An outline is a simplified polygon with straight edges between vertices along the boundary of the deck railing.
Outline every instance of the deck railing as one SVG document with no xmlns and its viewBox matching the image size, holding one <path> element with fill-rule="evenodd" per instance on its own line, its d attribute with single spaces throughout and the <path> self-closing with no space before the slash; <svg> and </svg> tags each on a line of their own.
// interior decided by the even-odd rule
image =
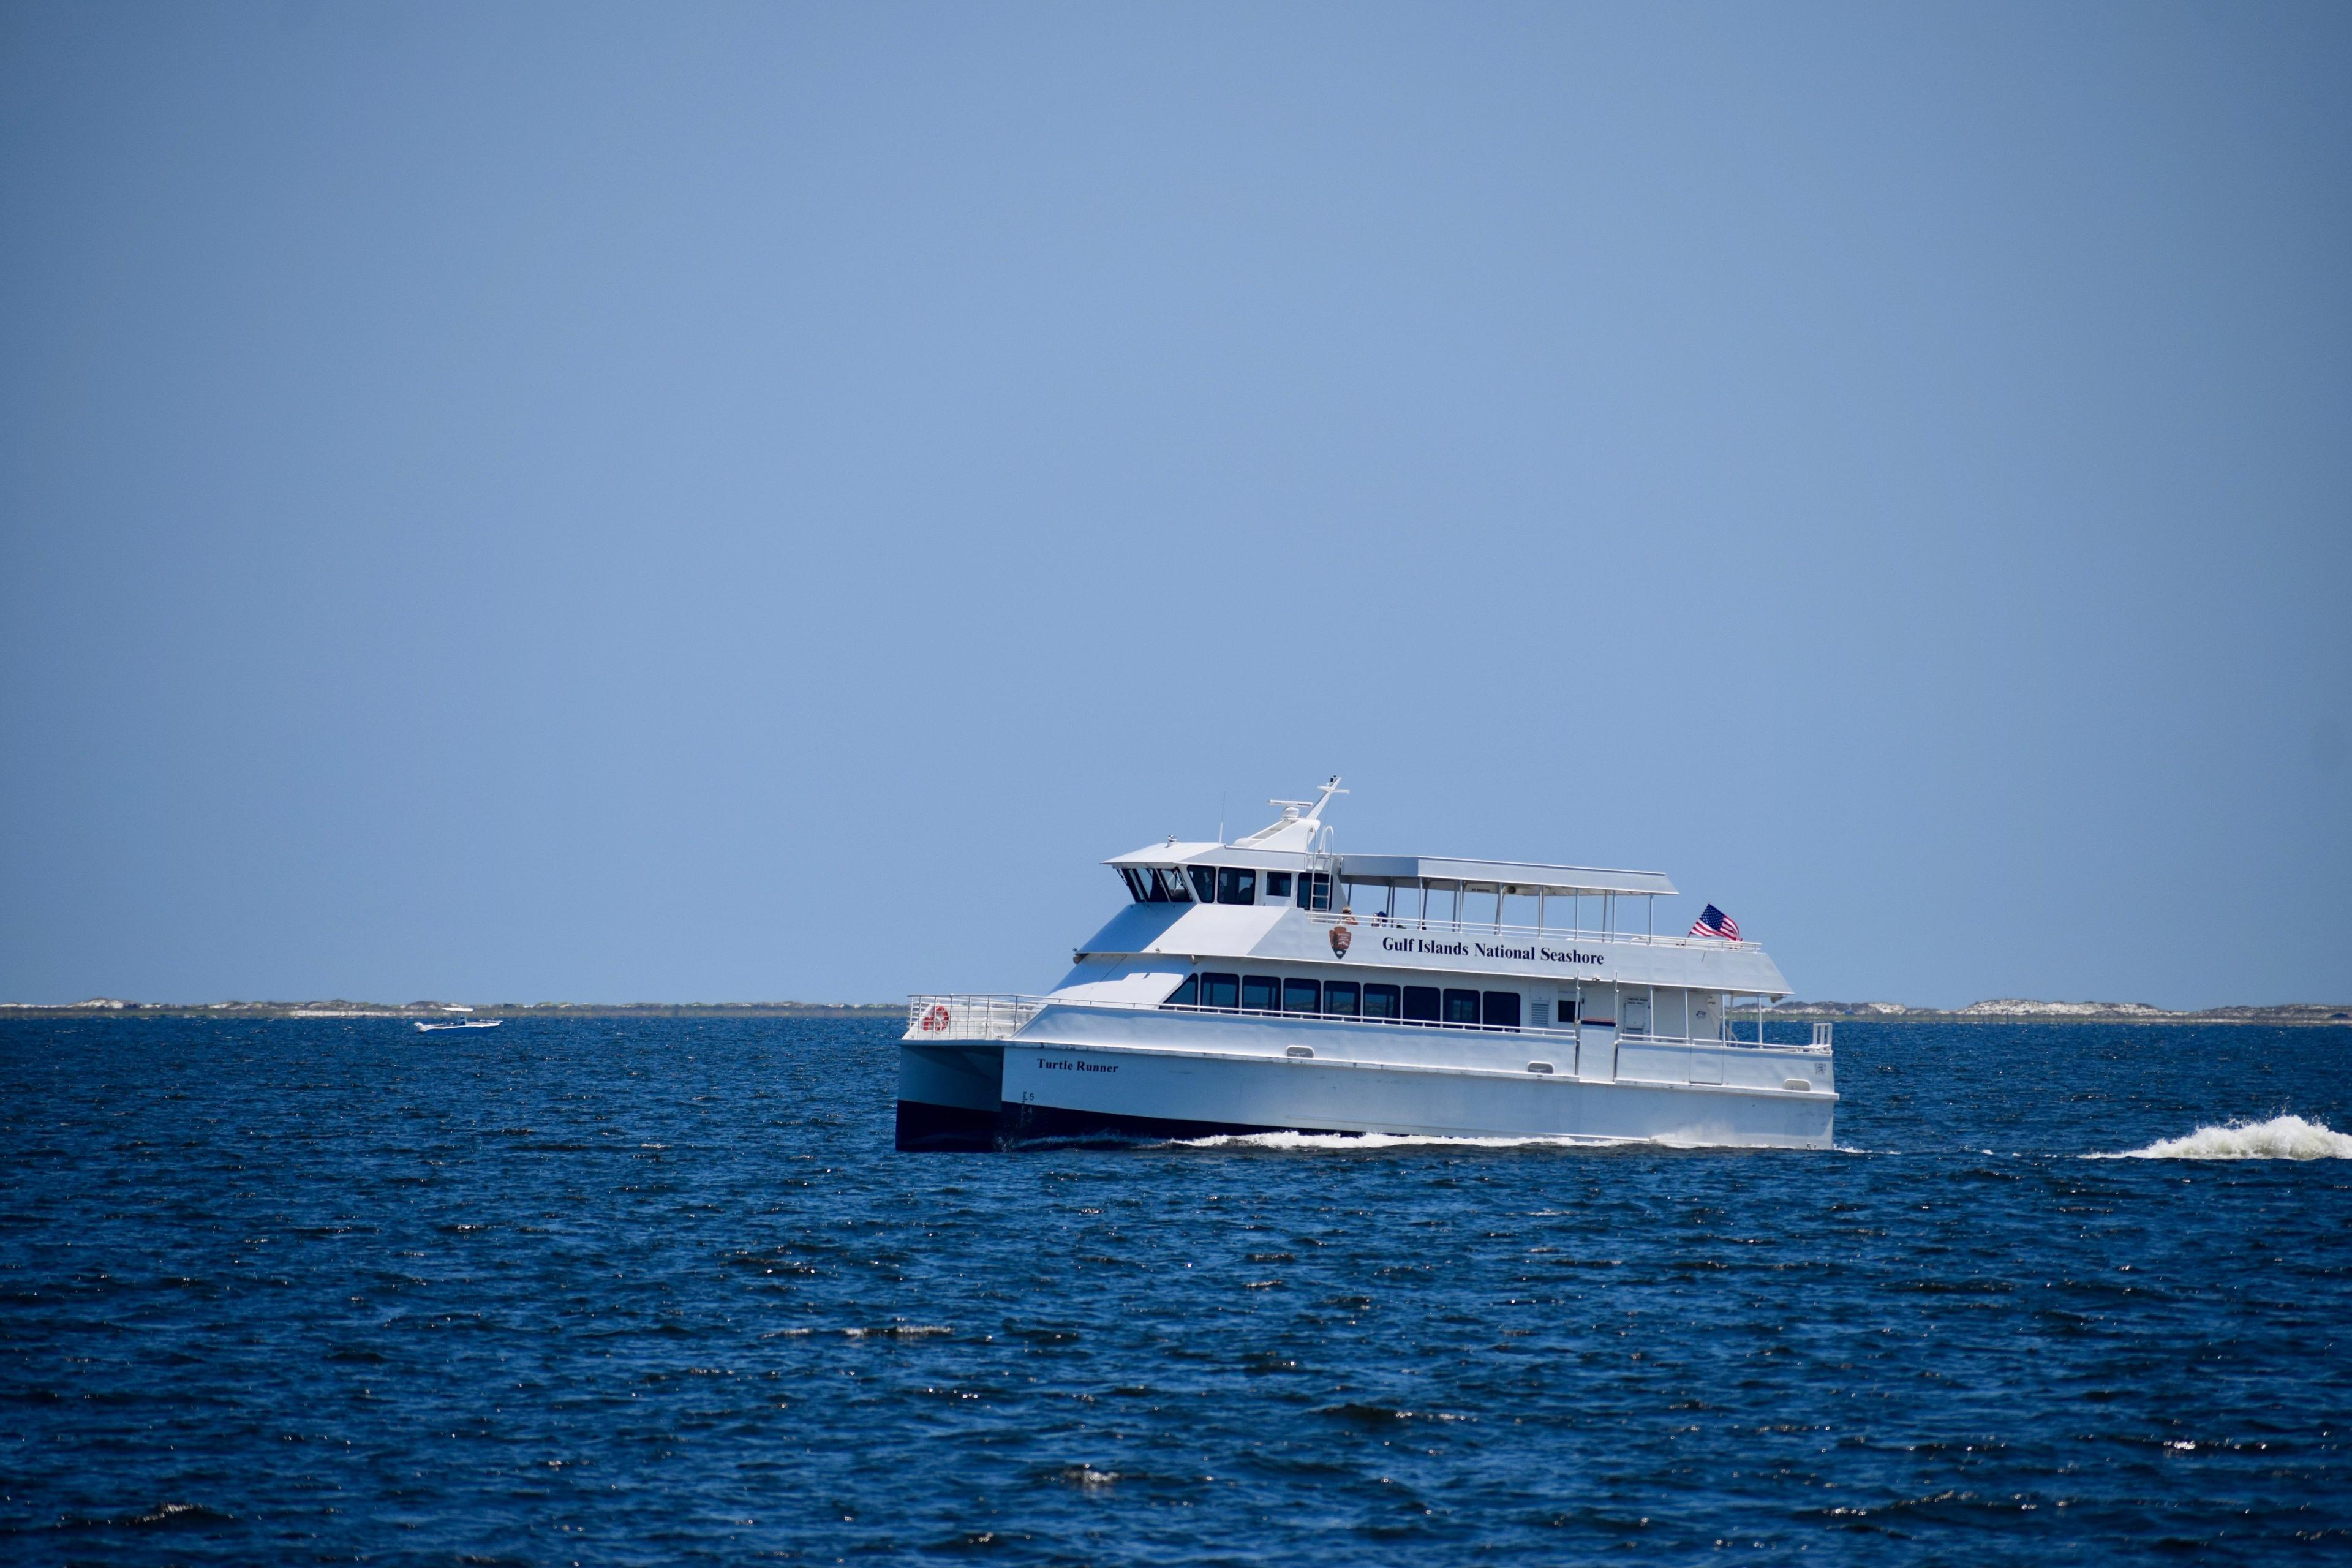
<svg viewBox="0 0 2352 1568">
<path fill-rule="evenodd" d="M 1227 1017 L 1264 1018 L 1483 1034 L 1517 1035 L 1538 1039 L 1573 1041 L 1580 1037 L 1579 1026 L 1509 1026 L 1281 1010 L 1169 1005 L 1144 1002 L 1003 994 L 919 994 L 909 997 L 906 1040 L 982 1041 L 1008 1039 L 1048 1005 L 1079 1009 L 1208 1014 Z M 1716 1045 L 1757 1048 L 1759 1041 L 1727 1036 L 1723 1038 L 1658 1036 L 1628 1029 L 1615 1031 L 1621 1042 L 1669 1046 Z M 1811 1044 L 1761 1042 L 1771 1048 L 1822 1051 L 1832 1050 L 1830 1024 L 1813 1024 Z"/>
<path fill-rule="evenodd" d="M 1045 998 L 1006 994 L 929 994 L 909 997 L 907 1039 L 995 1040 L 1006 1039 L 1035 1016 Z"/>
<path fill-rule="evenodd" d="M 1559 944 L 1625 944 L 1650 947 L 1692 948 L 1722 951 L 1759 951 L 1760 943 L 1693 935 L 1581 929 L 1549 924 L 1538 927 L 1450 917 L 1423 919 L 1413 913 L 1391 917 L 1380 913 L 1344 915 L 1338 912 L 1310 911 L 1309 919 L 1319 925 L 1348 925 L 1361 932 L 1472 938 L 1485 941 L 1537 942 Z"/>
</svg>

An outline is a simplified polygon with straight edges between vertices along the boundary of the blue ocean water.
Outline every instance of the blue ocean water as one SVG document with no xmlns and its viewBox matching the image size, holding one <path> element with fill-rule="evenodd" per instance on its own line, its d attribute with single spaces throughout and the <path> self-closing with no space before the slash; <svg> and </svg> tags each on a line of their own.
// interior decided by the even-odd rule
<svg viewBox="0 0 2352 1568">
<path fill-rule="evenodd" d="M 2101 1159 L 2228 1121 L 2294 1117 L 2352 1130 L 2351 1030 L 1841 1026 L 1838 1153 L 1236 1143 L 982 1156 L 891 1153 L 894 1029 L 837 1022 L 539 1022 L 423 1037 L 400 1022 L 95 1020 L 0 1025 L 5 1199 L 0 1205 L 0 1556 L 16 1563 L 589 1563 L 980 1557 L 1012 1563 L 1472 1562 L 1500 1553 L 1844 1562 L 2307 1561 L 2352 1549 L 2352 1160 Z"/>
</svg>

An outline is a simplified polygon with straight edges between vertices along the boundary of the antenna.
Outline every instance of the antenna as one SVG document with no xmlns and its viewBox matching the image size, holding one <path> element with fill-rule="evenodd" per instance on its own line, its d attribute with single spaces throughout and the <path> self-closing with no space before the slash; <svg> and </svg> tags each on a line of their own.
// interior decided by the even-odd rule
<svg viewBox="0 0 2352 1568">
<path fill-rule="evenodd" d="M 1322 788 L 1318 799 L 1311 801 L 1270 799 L 1268 804 L 1284 809 L 1284 821 L 1298 820 L 1302 816 L 1308 821 L 1318 821 L 1320 813 L 1334 795 L 1349 793 L 1339 787 L 1339 775 L 1334 774 Z"/>
<path fill-rule="evenodd" d="M 1321 789 L 1319 795 L 1307 815 L 1310 819 L 1319 820 L 1321 812 L 1335 795 L 1350 793 L 1340 787 L 1340 775 L 1334 773 Z"/>
</svg>

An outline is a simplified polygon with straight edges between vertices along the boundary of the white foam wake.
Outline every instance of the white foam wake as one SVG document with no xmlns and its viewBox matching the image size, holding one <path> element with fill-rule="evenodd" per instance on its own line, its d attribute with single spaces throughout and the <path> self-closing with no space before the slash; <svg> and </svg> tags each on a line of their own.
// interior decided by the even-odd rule
<svg viewBox="0 0 2352 1568">
<path fill-rule="evenodd" d="M 1253 1148 L 1275 1150 L 1347 1152 L 1407 1147 L 1507 1148 L 1549 1146 L 1558 1147 L 1596 1147 L 1636 1141 L 1541 1136 L 1490 1137 L 1486 1136 L 1277 1131 L 1263 1133 L 1213 1135 L 1199 1139 L 1177 1141 L 1181 1146 L 1193 1148 Z"/>
<path fill-rule="evenodd" d="M 2282 1159 L 2352 1159 L 2352 1135 L 2295 1115 L 2284 1115 L 2258 1122 L 2234 1121 L 2222 1125 L 2200 1127 L 2186 1136 L 2158 1142 L 2124 1153 L 2092 1156 L 2097 1158 L 2213 1160 Z"/>
</svg>

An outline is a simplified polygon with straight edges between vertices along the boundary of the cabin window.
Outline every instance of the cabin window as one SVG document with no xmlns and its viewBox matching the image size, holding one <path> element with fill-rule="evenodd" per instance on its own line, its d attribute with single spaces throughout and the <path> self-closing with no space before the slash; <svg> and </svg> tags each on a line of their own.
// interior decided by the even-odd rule
<svg viewBox="0 0 2352 1568">
<path fill-rule="evenodd" d="M 1194 867 L 1188 868 L 1188 874 L 1198 902 L 1207 904 L 1215 901 L 1215 868 L 1207 867 Z"/>
<path fill-rule="evenodd" d="M 1143 876 L 1135 868 L 1119 868 L 1119 873 L 1130 894 L 1132 900 L 1139 903 L 1148 901 L 1149 896 Z"/>
<path fill-rule="evenodd" d="M 1487 991 L 1483 994 L 1483 1022 L 1486 1027 L 1514 1030 L 1520 1028 L 1521 1014 L 1521 994 L 1514 991 Z"/>
<path fill-rule="evenodd" d="M 1465 989 L 1445 988 L 1444 994 L 1444 1022 L 1449 1025 L 1476 1026 L 1480 1021 L 1478 991 Z"/>
<path fill-rule="evenodd" d="M 1283 1008 L 1285 1012 L 1314 1013 L 1321 1011 L 1320 984 L 1313 979 L 1286 978 L 1283 986 Z"/>
<path fill-rule="evenodd" d="M 1356 1016 L 1360 1012 L 1359 984 L 1351 982 L 1328 982 L 1323 985 L 1323 1012 L 1332 1015 Z"/>
<path fill-rule="evenodd" d="M 1441 1019 L 1440 990 L 1434 987 L 1407 985 L 1402 988 L 1402 1017 L 1409 1021 L 1435 1023 Z"/>
<path fill-rule="evenodd" d="M 1162 887 L 1167 902 L 1190 903 L 1192 898 L 1181 871 L 1174 868 L 1160 868 L 1153 873 Z"/>
<path fill-rule="evenodd" d="M 1301 873 L 1297 880 L 1297 903 L 1299 908 L 1316 910 L 1328 910 L 1331 907 L 1331 877 L 1326 873 Z"/>
<path fill-rule="evenodd" d="M 1242 1008 L 1246 1011 L 1277 1011 L 1280 987 L 1276 977 L 1247 975 L 1242 980 Z"/>
<path fill-rule="evenodd" d="M 1270 902 L 1282 901 L 1291 897 L 1293 877 L 1289 872 L 1269 870 L 1266 874 L 1266 900 Z"/>
<path fill-rule="evenodd" d="M 1399 987 L 1393 984 L 1368 984 L 1362 987 L 1362 1011 L 1364 1016 L 1392 1019 L 1402 1016 Z"/>
<path fill-rule="evenodd" d="M 1205 973 L 1201 975 L 1201 1005 L 1211 1009 L 1235 1010 L 1240 1006 L 1240 981 L 1237 974 Z"/>
<path fill-rule="evenodd" d="M 1222 904 L 1247 905 L 1255 903 L 1255 868 L 1229 867 L 1217 868 L 1217 901 Z"/>
<path fill-rule="evenodd" d="M 1200 976 L 1192 975 L 1187 977 L 1161 1004 L 1161 1007 L 1188 1008 L 1197 1006 L 1199 998 Z"/>
</svg>

